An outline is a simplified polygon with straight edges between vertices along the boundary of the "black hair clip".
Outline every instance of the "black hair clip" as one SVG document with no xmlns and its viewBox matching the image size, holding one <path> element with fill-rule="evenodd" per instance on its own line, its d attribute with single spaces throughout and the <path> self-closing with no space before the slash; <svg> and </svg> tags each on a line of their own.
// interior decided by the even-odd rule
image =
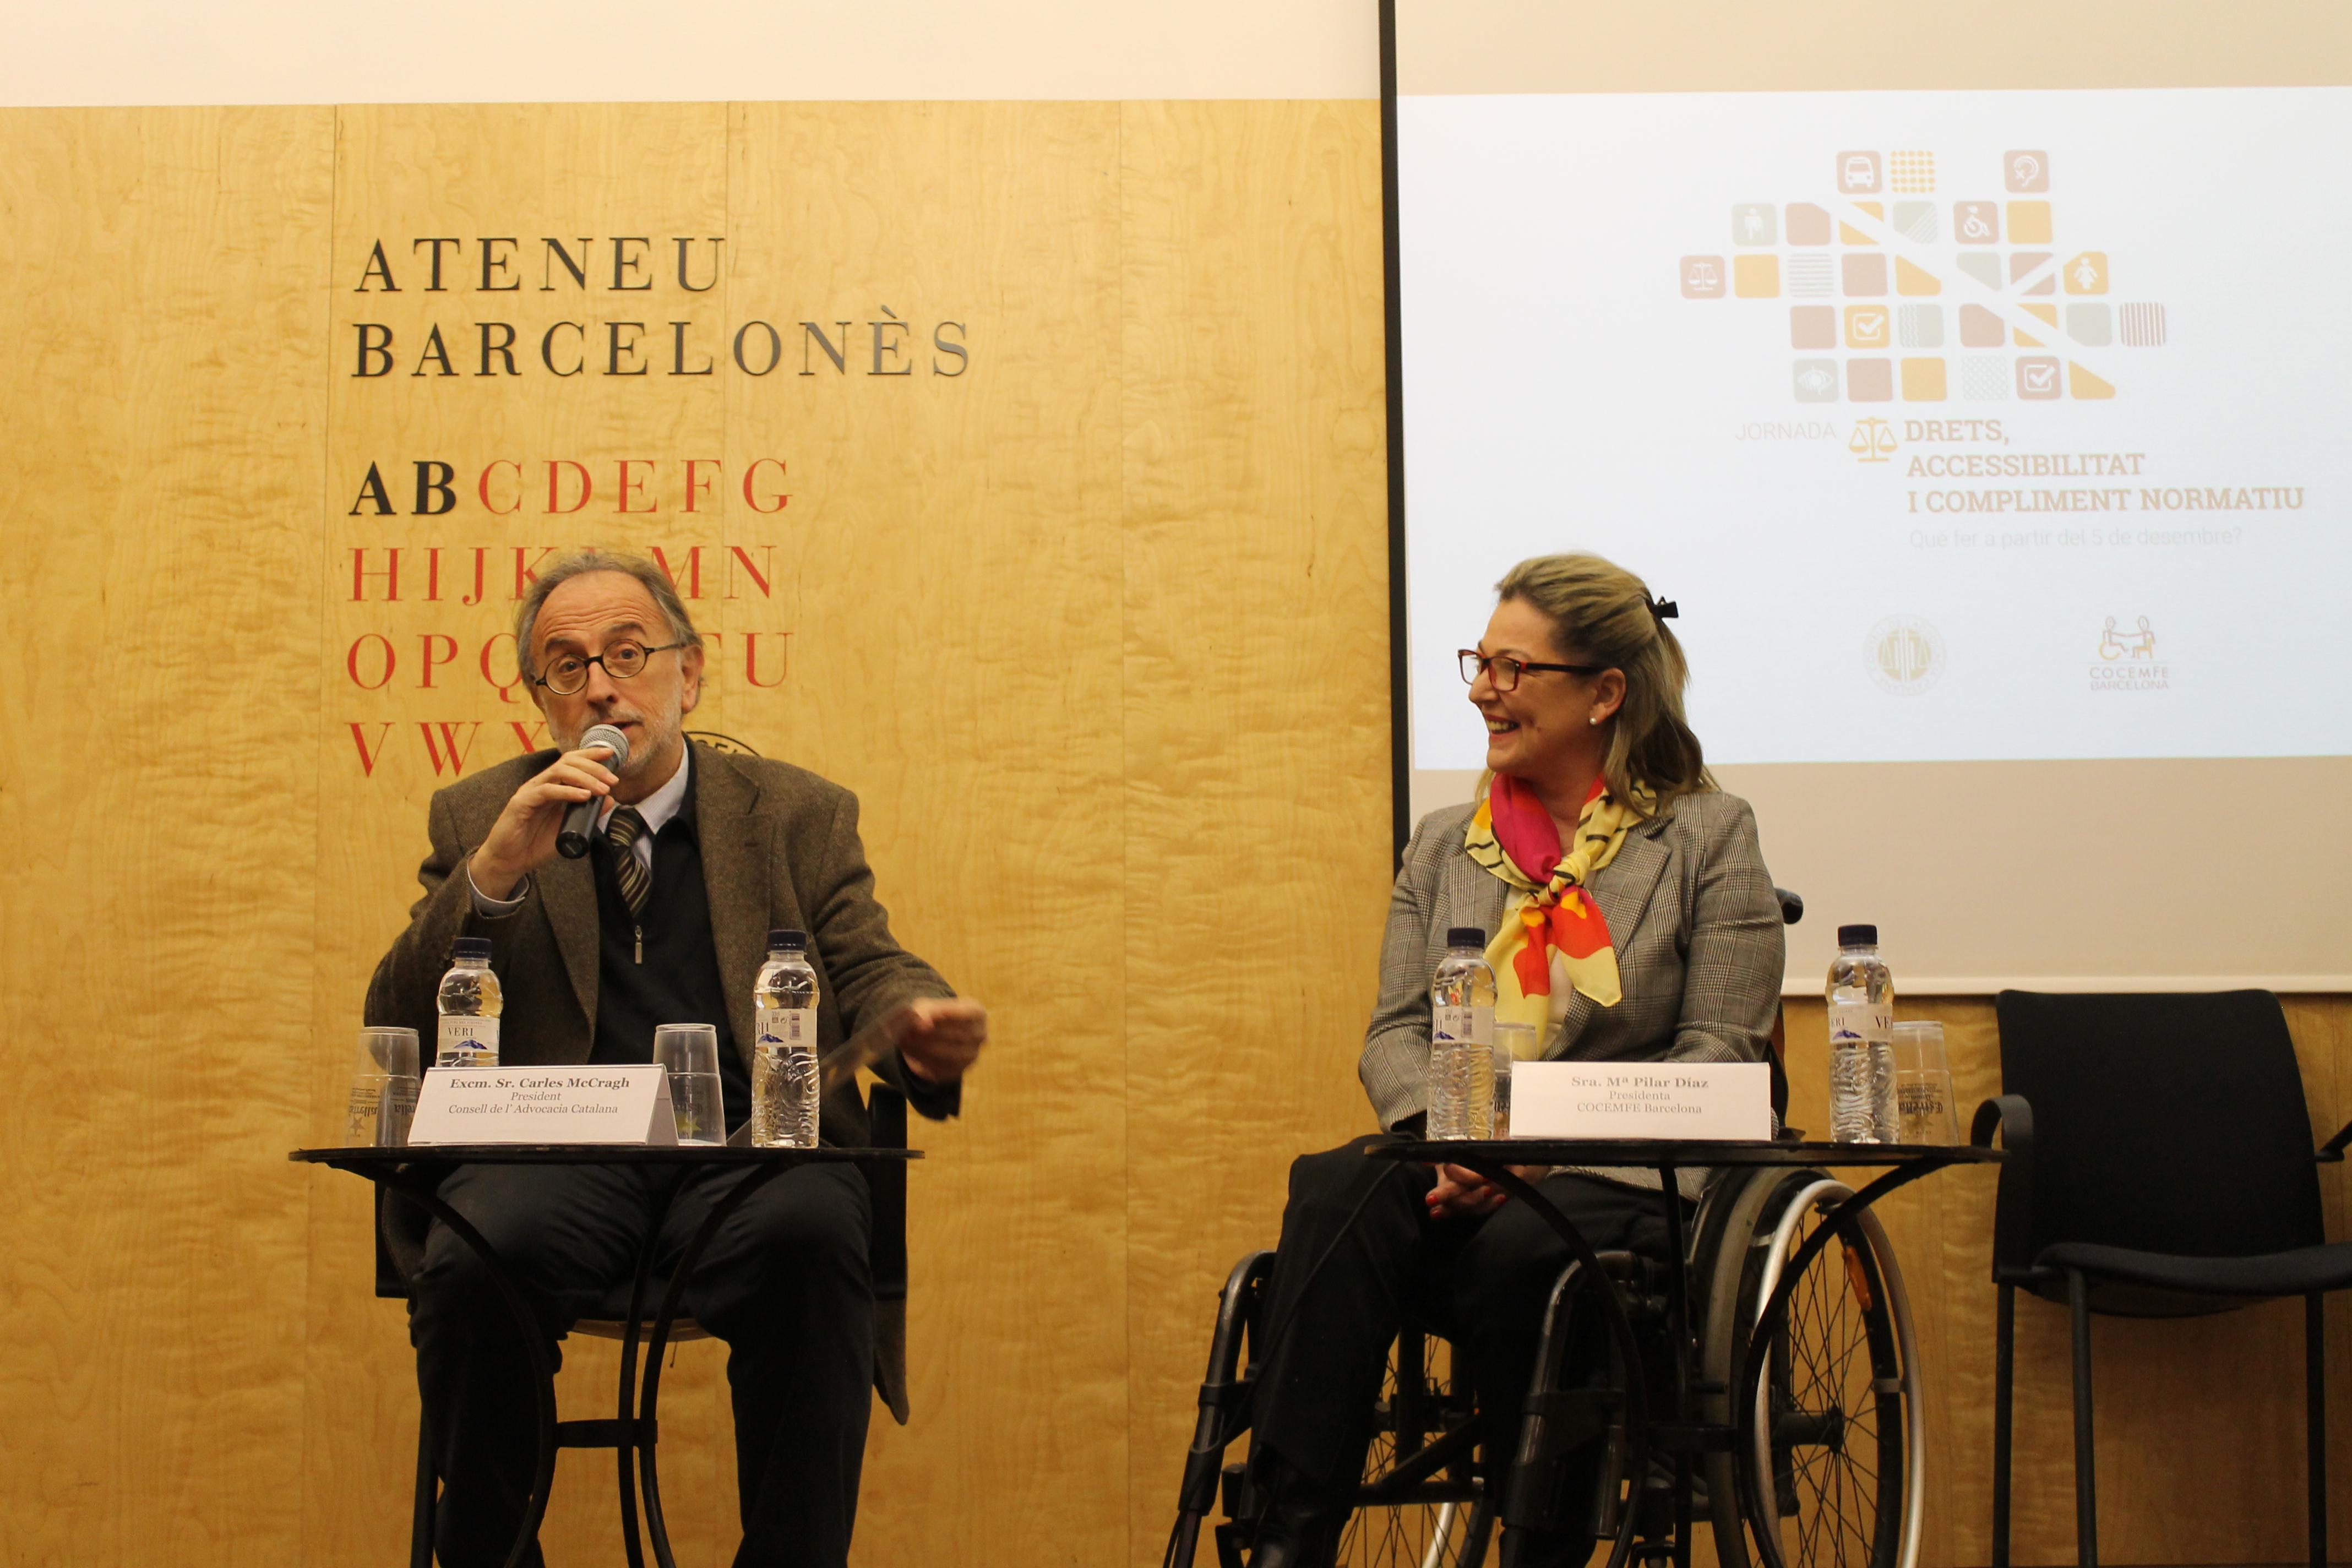
<svg viewBox="0 0 2352 1568">
<path fill-rule="evenodd" d="M 1676 603 L 1661 597 L 1649 604 L 1648 607 L 1654 617 L 1662 621 L 1671 619 L 1678 618 L 1678 608 Z"/>
</svg>

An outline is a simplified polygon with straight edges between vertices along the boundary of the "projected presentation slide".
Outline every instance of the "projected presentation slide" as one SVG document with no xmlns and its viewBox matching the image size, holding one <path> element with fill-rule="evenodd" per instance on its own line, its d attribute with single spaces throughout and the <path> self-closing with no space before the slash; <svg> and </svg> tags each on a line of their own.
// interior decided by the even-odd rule
<svg viewBox="0 0 2352 1568">
<path fill-rule="evenodd" d="M 2352 209 L 2335 174 L 2352 164 L 2352 89 L 1404 96 L 1397 107 L 1413 767 L 1475 770 L 1484 743 L 1452 658 L 1483 630 L 1496 578 L 1523 555 L 1585 547 L 1618 559 L 1677 604 L 1693 668 L 1692 720 L 1713 761 L 1728 763 L 2332 756 L 2352 753 L 2352 690 L 2338 656 L 2352 578 L 2352 443 L 2344 426 L 2352 355 Z"/>
</svg>

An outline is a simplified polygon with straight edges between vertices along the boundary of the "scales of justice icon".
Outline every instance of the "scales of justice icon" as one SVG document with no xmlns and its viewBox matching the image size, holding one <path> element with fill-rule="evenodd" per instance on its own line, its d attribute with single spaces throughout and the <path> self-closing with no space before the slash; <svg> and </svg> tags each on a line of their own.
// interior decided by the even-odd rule
<svg viewBox="0 0 2352 1568">
<path fill-rule="evenodd" d="M 1882 418 L 1867 417 L 1856 421 L 1853 433 L 1847 444 L 1849 448 L 1864 463 L 1886 462 L 1896 449 L 1897 443 L 1891 423 Z"/>
</svg>

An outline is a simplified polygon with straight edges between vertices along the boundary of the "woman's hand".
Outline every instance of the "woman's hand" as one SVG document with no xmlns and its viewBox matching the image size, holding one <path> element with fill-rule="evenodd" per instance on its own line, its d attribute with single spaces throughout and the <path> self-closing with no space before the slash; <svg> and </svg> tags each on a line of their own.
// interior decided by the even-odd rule
<svg viewBox="0 0 2352 1568">
<path fill-rule="evenodd" d="M 1437 1166 L 1438 1181 L 1425 1199 L 1430 1218 L 1441 1219 L 1461 1216 L 1480 1217 L 1491 1214 L 1507 1200 L 1508 1194 L 1488 1178 L 1460 1165 L 1447 1164 Z M 1513 1173 L 1530 1184 L 1541 1180 L 1548 1173 L 1548 1166 L 1510 1166 Z"/>
</svg>

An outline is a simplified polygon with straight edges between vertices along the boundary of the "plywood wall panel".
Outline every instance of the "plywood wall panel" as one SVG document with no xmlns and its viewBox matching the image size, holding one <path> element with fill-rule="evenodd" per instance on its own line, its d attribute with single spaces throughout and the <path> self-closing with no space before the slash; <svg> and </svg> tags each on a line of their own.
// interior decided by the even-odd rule
<svg viewBox="0 0 2352 1568">
<path fill-rule="evenodd" d="M 317 542 L 311 525 L 322 420 L 317 392 L 331 121 L 321 110 L 65 111 L 0 118 L 0 206 L 11 232 L 10 287 L 0 294 L 0 340 L 10 345 L 0 408 L 15 456 L 0 473 L 1 694 L 0 826 L 15 852 L 0 913 L 0 1051 L 11 1087 L 1 1120 L 12 1196 L 0 1277 L 11 1348 L 1 1361 L 10 1562 L 119 1564 L 296 1554 L 301 1496 L 281 1478 L 300 1440 L 299 1332 L 305 1183 L 282 1155 L 307 1130 L 314 709 Z"/>
<path fill-rule="evenodd" d="M 859 792 L 866 842 L 900 938 L 992 1008 L 993 1044 L 969 1084 L 961 1121 L 914 1129 L 931 1157 L 910 1173 L 912 1426 L 877 1421 L 857 1540 L 860 1563 L 1094 1563 L 1118 1558 L 1127 1405 L 1120 1311 L 1126 1288 L 1124 1055 L 1121 1038 L 1119 697 L 1117 111 L 1107 105 L 739 106 L 730 182 L 738 298 L 778 321 L 790 346 L 782 370 L 730 384 L 730 455 L 782 454 L 795 479 L 774 541 L 774 601 L 734 600 L 727 625 L 748 631 L 771 614 L 793 630 L 791 679 L 771 692 L 728 670 L 728 723 L 764 752 L 812 766 Z M 837 369 L 798 322 L 815 321 L 847 362 Z"/>
<path fill-rule="evenodd" d="M 1129 1290 L 1130 1563 L 1157 1561 L 1170 1521 L 1218 1286 L 1240 1252 L 1274 1244 L 1289 1160 L 1373 1127 L 1353 1069 L 1371 998 L 1388 884 L 1385 521 L 1377 115 L 1372 105 L 1129 105 L 1125 116 L 1125 478 Z"/>
</svg>

